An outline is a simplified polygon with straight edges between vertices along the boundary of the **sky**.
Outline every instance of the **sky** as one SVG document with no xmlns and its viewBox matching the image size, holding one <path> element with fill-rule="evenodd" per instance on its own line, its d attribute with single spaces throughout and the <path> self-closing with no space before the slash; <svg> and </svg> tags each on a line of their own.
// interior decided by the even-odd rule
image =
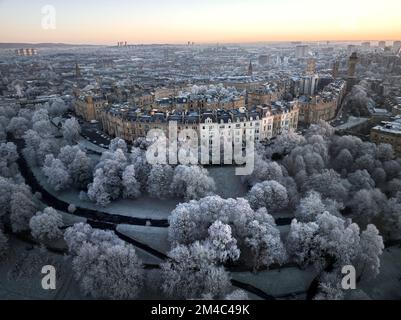
<svg viewBox="0 0 401 320">
<path fill-rule="evenodd" d="M 227 43 L 279 41 L 374 40 L 401 40 L 401 0 L 232 0 L 65 0 L 0 0 L 0 42 L 52 42 L 98 44 L 116 44 L 118 40 L 130 43 L 184 43 L 191 41 L 198 43 Z"/>
</svg>

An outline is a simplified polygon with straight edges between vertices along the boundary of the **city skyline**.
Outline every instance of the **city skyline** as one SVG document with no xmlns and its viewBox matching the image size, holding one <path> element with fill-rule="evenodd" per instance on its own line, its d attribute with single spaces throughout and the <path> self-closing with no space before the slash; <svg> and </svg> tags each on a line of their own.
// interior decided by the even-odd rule
<svg viewBox="0 0 401 320">
<path fill-rule="evenodd" d="M 90 0 L 83 3 L 73 0 L 66 3 L 58 0 L 48 1 L 37 0 L 31 2 L 3 0 L 0 4 L 0 42 L 29 42 L 33 43 L 54 42 L 108 45 L 123 41 L 130 43 L 186 43 L 190 41 L 198 43 L 248 43 L 282 41 L 332 41 L 401 40 L 401 20 L 398 15 L 401 10 L 401 2 L 394 0 L 386 0 L 379 2 L 370 0 L 366 1 L 358 0 L 350 2 L 343 0 L 332 3 L 313 0 L 298 1 L 290 0 L 282 1 L 272 0 L 230 1 L 226 0 L 214 1 L 208 0 L 200 2 L 177 0 L 167 2 L 158 0 L 144 1 L 119 1 L 118 5 L 108 0 L 95 1 Z M 42 24 L 45 14 L 41 11 L 47 4 L 55 8 L 55 28 L 43 29 Z"/>
</svg>

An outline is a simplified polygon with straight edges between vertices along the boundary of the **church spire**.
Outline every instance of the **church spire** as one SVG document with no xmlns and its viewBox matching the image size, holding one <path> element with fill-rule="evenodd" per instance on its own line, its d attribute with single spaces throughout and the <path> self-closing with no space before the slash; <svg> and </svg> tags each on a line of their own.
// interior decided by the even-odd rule
<svg viewBox="0 0 401 320">
<path fill-rule="evenodd" d="M 253 67 L 251 59 L 249 64 L 248 71 L 248 76 L 253 76 Z"/>
<path fill-rule="evenodd" d="M 81 78 L 81 73 L 80 68 L 78 64 L 78 62 L 76 62 L 75 69 L 76 78 Z"/>
</svg>

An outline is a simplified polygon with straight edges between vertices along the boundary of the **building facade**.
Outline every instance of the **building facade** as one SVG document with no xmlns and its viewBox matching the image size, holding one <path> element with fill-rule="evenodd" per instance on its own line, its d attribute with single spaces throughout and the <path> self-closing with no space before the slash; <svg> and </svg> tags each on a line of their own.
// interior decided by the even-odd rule
<svg viewBox="0 0 401 320">
<path fill-rule="evenodd" d="M 322 120 L 327 121 L 333 120 L 336 116 L 337 111 L 340 107 L 346 93 L 346 82 L 341 80 L 331 83 L 322 90 L 318 95 L 312 96 L 301 96 L 299 99 L 299 103 L 300 113 L 299 120 L 306 125 L 317 123 Z"/>
<path fill-rule="evenodd" d="M 259 106 L 250 111 L 245 108 L 226 110 L 212 110 L 198 113 L 194 111 L 184 112 L 165 113 L 158 110 L 154 110 L 150 113 L 139 109 L 134 109 L 127 106 L 116 105 L 105 108 L 99 115 L 98 121 L 102 124 L 103 130 L 110 136 L 122 138 L 130 142 L 132 142 L 141 137 L 146 137 L 149 131 L 155 129 L 162 130 L 168 137 L 168 130 L 171 122 L 176 122 L 178 133 L 187 129 L 192 129 L 199 133 L 199 138 L 205 139 L 207 136 L 212 141 L 216 132 L 229 132 L 235 138 L 241 128 L 244 138 L 247 129 L 254 129 L 255 142 L 263 142 L 271 139 L 286 131 L 293 130 L 297 130 L 298 126 L 299 112 L 298 102 L 287 103 Z"/>
<path fill-rule="evenodd" d="M 401 158 L 401 116 L 397 116 L 393 121 L 389 122 L 383 122 L 382 124 L 372 128 L 370 137 L 372 142 L 379 144 L 383 143 L 392 145 L 397 156 Z"/>
</svg>

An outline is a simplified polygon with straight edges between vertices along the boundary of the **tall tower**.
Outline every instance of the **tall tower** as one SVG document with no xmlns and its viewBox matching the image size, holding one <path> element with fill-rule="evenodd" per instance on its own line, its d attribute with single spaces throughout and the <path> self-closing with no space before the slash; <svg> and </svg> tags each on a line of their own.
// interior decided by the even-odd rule
<svg viewBox="0 0 401 320">
<path fill-rule="evenodd" d="M 253 76 L 253 67 L 252 62 L 251 60 L 248 68 L 248 76 Z"/>
<path fill-rule="evenodd" d="M 80 68 L 77 62 L 75 68 L 76 78 L 78 78 L 76 79 L 81 78 L 81 73 Z"/>
<path fill-rule="evenodd" d="M 316 62 L 315 58 L 311 57 L 310 57 L 307 62 L 307 65 L 306 74 L 311 75 L 315 74 L 316 72 Z"/>
<path fill-rule="evenodd" d="M 340 65 L 338 60 L 336 60 L 335 62 L 334 60 L 332 71 L 332 75 L 335 80 L 338 76 L 339 70 L 339 65 Z"/>
<path fill-rule="evenodd" d="M 359 60 L 359 59 L 356 52 L 353 52 L 349 59 L 348 70 L 348 77 L 353 78 L 355 77 L 356 70 L 356 66 Z"/>
</svg>

